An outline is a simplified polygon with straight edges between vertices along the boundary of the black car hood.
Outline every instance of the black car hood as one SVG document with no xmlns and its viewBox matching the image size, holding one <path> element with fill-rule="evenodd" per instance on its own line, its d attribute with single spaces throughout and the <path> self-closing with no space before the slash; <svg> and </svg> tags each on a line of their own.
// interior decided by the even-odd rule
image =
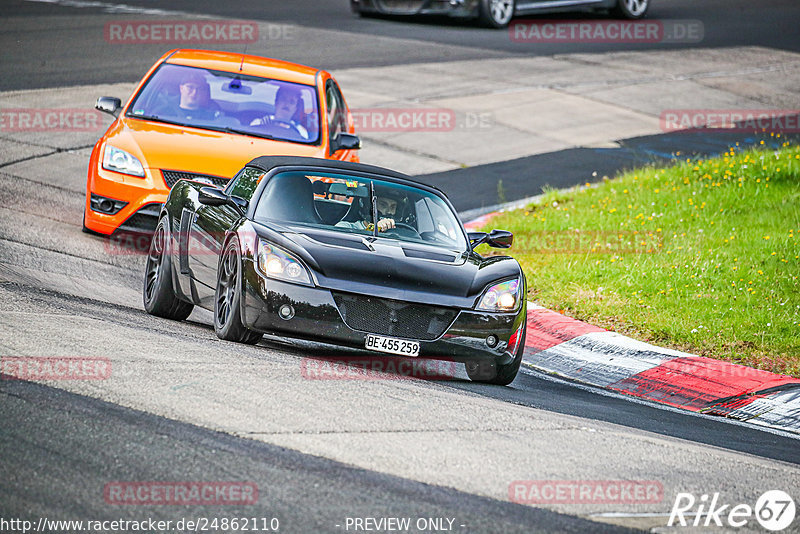
<svg viewBox="0 0 800 534">
<path fill-rule="evenodd" d="M 270 224 L 263 226 L 267 231 L 263 236 L 267 238 L 280 236 L 275 243 L 290 249 L 312 268 L 320 286 L 334 290 L 370 295 L 393 299 L 458 307 L 471 308 L 487 286 L 494 281 L 521 275 L 517 261 L 508 257 L 483 258 L 471 252 L 460 253 L 432 246 L 383 238 L 364 237 L 340 232 Z"/>
</svg>

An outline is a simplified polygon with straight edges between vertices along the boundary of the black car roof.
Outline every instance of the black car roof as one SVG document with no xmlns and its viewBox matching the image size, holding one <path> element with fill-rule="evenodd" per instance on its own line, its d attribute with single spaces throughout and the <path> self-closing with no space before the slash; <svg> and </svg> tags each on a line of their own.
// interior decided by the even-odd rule
<svg viewBox="0 0 800 534">
<path fill-rule="evenodd" d="M 414 180 L 409 176 L 383 167 L 351 162 L 299 156 L 260 156 L 250 161 L 246 166 L 254 166 L 268 172 L 274 168 L 286 166 L 319 167 L 334 170 L 352 171 L 378 175 L 393 178 L 426 188 L 434 189 L 446 197 L 444 193 L 437 187 Z"/>
</svg>

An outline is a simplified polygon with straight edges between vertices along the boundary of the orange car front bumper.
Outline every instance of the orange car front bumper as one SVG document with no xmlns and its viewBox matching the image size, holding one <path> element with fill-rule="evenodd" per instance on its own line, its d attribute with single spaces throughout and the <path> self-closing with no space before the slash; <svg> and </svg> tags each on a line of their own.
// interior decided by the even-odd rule
<svg viewBox="0 0 800 534">
<path fill-rule="evenodd" d="M 109 235 L 118 230 L 148 232 L 155 228 L 161 204 L 165 202 L 169 191 L 160 169 L 145 168 L 145 177 L 133 176 L 103 169 L 95 157 L 91 157 L 88 175 L 84 222 L 85 227 L 95 232 Z"/>
</svg>

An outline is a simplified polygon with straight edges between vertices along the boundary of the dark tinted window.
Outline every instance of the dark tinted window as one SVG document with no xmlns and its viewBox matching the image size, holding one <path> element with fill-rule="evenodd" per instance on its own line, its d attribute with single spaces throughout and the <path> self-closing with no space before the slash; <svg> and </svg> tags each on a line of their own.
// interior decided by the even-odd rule
<svg viewBox="0 0 800 534">
<path fill-rule="evenodd" d="M 360 235 L 375 235 L 375 220 L 392 219 L 395 228 L 378 230 L 377 237 L 440 246 L 452 251 L 463 252 L 467 246 L 458 218 L 442 198 L 428 191 L 411 186 L 375 179 L 333 173 L 289 171 L 277 174 L 271 178 L 259 199 L 254 218 L 263 221 L 273 221 Z"/>
<path fill-rule="evenodd" d="M 347 118 L 347 112 L 344 101 L 340 91 L 335 83 L 331 81 L 328 84 L 326 92 L 327 114 L 329 133 L 329 137 L 331 141 L 337 137 L 341 133 L 345 133 L 348 131 Z"/>
<path fill-rule="evenodd" d="M 261 179 L 265 174 L 263 170 L 252 167 L 247 167 L 236 176 L 227 190 L 230 195 L 237 196 L 245 199 L 250 200 L 258 185 Z"/>
</svg>

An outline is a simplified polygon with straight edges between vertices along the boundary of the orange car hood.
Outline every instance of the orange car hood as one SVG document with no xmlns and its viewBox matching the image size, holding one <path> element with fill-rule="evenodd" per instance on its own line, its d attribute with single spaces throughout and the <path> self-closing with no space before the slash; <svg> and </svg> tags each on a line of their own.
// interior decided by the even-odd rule
<svg viewBox="0 0 800 534">
<path fill-rule="evenodd" d="M 226 177 L 231 177 L 253 158 L 264 155 L 287 155 L 325 157 L 324 148 L 319 145 L 305 145 L 193 128 L 135 119 L 123 118 L 112 127 L 106 136 L 108 144 L 129 152 L 140 160 L 145 168 L 187 171 Z"/>
</svg>

